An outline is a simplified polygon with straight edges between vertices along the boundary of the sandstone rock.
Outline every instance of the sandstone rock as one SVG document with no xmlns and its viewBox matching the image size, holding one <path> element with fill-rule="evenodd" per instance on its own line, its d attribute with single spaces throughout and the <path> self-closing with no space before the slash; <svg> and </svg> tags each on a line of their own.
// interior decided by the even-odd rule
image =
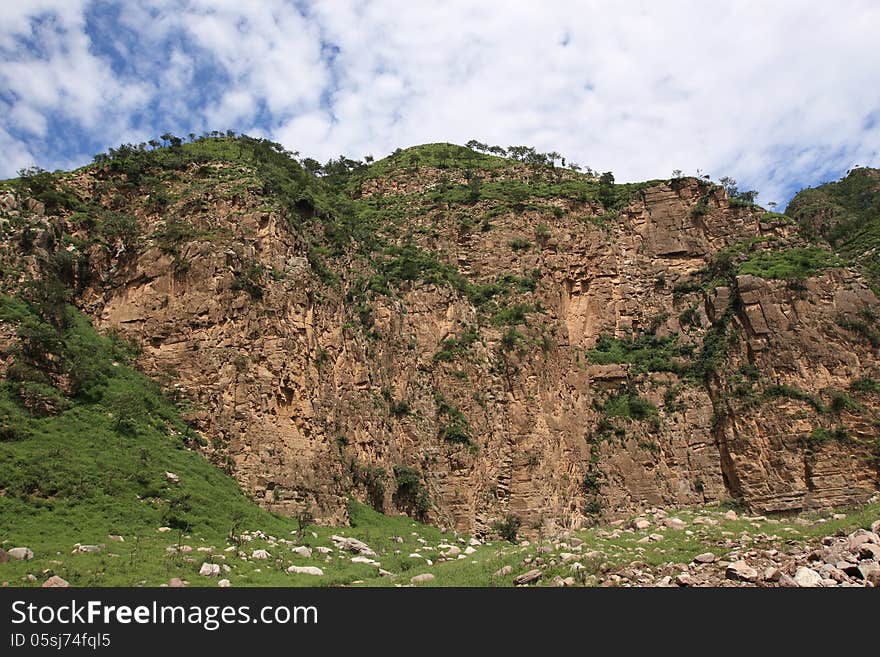
<svg viewBox="0 0 880 657">
<path fill-rule="evenodd" d="M 732 510 L 729 510 L 723 514 L 723 518 L 726 520 L 731 521 L 735 521 L 739 518 L 736 512 Z"/>
<path fill-rule="evenodd" d="M 880 561 L 880 545 L 869 543 L 865 543 L 859 546 L 858 555 L 860 559 L 865 560 L 872 559 L 876 561 Z"/>
<path fill-rule="evenodd" d="M 566 585 L 564 580 L 561 576 L 557 575 L 552 579 L 551 586 L 556 587 L 563 587 Z"/>
<path fill-rule="evenodd" d="M 317 576 L 323 576 L 324 572 L 321 568 L 313 566 L 300 566 L 292 565 L 287 568 L 287 572 L 295 574 L 303 574 Z"/>
<path fill-rule="evenodd" d="M 355 552 L 361 555 L 369 557 L 375 557 L 377 555 L 368 545 L 357 539 L 332 535 L 331 539 L 337 547 L 339 549 L 351 552 Z"/>
<path fill-rule="evenodd" d="M 778 568 L 770 566 L 765 569 L 763 575 L 763 580 L 769 582 L 778 582 L 782 575 L 782 572 Z"/>
<path fill-rule="evenodd" d="M 880 564 L 873 562 L 863 562 L 857 567 L 861 578 L 867 581 L 875 582 L 877 576 L 880 571 Z"/>
<path fill-rule="evenodd" d="M 716 555 L 711 552 L 706 552 L 698 555 L 694 557 L 693 561 L 697 563 L 705 564 L 712 563 L 716 560 Z"/>
<path fill-rule="evenodd" d="M 325 555 L 332 553 L 332 549 L 324 546 L 318 546 L 313 549 L 319 553 Z"/>
<path fill-rule="evenodd" d="M 169 580 L 168 587 L 175 588 L 180 588 L 185 586 L 184 582 L 178 577 L 174 577 Z"/>
<path fill-rule="evenodd" d="M 312 552 L 310 548 L 306 546 L 299 546 L 292 549 L 292 552 L 300 556 L 305 558 L 309 558 L 312 556 Z"/>
<path fill-rule="evenodd" d="M 880 520 L 875 520 L 871 525 L 871 531 L 876 534 L 880 535 Z"/>
<path fill-rule="evenodd" d="M 251 559 L 260 560 L 266 560 L 270 558 L 270 555 L 267 550 L 263 549 L 255 549 L 251 555 Z"/>
<path fill-rule="evenodd" d="M 353 563 L 360 563 L 375 566 L 377 567 L 380 566 L 380 563 L 368 557 L 359 555 L 351 558 L 350 561 Z"/>
<path fill-rule="evenodd" d="M 799 587 L 816 587 L 821 585 L 821 576 L 815 571 L 806 567 L 799 567 L 794 576 L 795 581 Z"/>
<path fill-rule="evenodd" d="M 215 564 L 206 562 L 201 565 L 199 572 L 199 575 L 207 577 L 215 577 L 220 575 L 221 568 L 219 564 Z"/>
<path fill-rule="evenodd" d="M 442 554 L 443 556 L 450 557 L 455 557 L 461 554 L 461 549 L 457 546 L 448 546 L 446 550 Z"/>
<path fill-rule="evenodd" d="M 652 525 L 649 521 L 643 518 L 640 518 L 633 521 L 632 525 L 634 530 L 643 530 L 648 528 Z"/>
<path fill-rule="evenodd" d="M 758 577 L 758 572 L 744 561 L 737 561 L 728 565 L 726 571 L 726 577 L 730 579 L 752 583 L 757 581 Z"/>
<path fill-rule="evenodd" d="M 33 559 L 34 555 L 33 551 L 29 548 L 25 547 L 16 547 L 11 549 L 7 551 L 8 556 L 14 559 L 19 560 L 29 560 Z"/>
<path fill-rule="evenodd" d="M 799 586 L 796 580 L 786 573 L 782 573 L 779 578 L 778 583 L 780 587 L 789 588 L 796 588 Z"/>
<path fill-rule="evenodd" d="M 513 583 L 518 586 L 528 584 L 538 580 L 542 576 L 543 572 L 537 569 L 534 569 L 521 574 L 514 578 Z"/>
<path fill-rule="evenodd" d="M 860 546 L 867 543 L 868 544 L 880 545 L 880 537 L 878 537 L 876 533 L 863 529 L 859 529 L 848 536 L 848 549 L 852 552 L 857 553 Z"/>
<path fill-rule="evenodd" d="M 692 577 L 687 573 L 682 573 L 677 575 L 675 579 L 675 583 L 679 586 L 685 587 L 694 585 L 694 581 Z"/>
<path fill-rule="evenodd" d="M 672 517 L 668 518 L 664 518 L 661 523 L 666 527 L 673 530 L 681 530 L 685 529 L 686 525 L 682 520 L 676 517 Z"/>
<path fill-rule="evenodd" d="M 46 580 L 41 586 L 44 588 L 51 588 L 58 587 L 65 588 L 70 586 L 68 582 L 62 578 L 56 575 L 53 575 Z"/>
<path fill-rule="evenodd" d="M 432 581 L 436 580 L 434 574 L 429 573 L 425 573 L 414 576 L 410 580 L 411 584 L 418 584 Z"/>
<path fill-rule="evenodd" d="M 229 579 L 223 578 L 225 579 L 220 579 L 218 582 L 218 587 L 225 588 L 230 587 L 231 583 Z"/>
<path fill-rule="evenodd" d="M 505 565 L 493 573 L 493 577 L 498 578 L 503 577 L 508 575 L 513 571 L 512 566 L 508 565 Z"/>
</svg>

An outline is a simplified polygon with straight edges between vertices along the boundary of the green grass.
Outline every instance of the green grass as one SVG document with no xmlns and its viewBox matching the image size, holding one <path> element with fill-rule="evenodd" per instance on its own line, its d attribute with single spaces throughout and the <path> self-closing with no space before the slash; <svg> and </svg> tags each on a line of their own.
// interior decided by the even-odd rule
<svg viewBox="0 0 880 657">
<path fill-rule="evenodd" d="M 590 362 L 598 364 L 624 363 L 632 366 L 630 371 L 634 373 L 645 372 L 659 372 L 663 371 L 676 372 L 682 371 L 682 365 L 678 360 L 688 352 L 677 345 L 678 336 L 672 335 L 660 338 L 652 334 L 640 334 L 627 338 L 618 338 L 608 335 L 601 335 L 598 339 L 595 347 L 587 352 L 587 357 Z"/>
<path fill-rule="evenodd" d="M 778 251 L 763 251 L 751 257 L 739 266 L 739 274 L 749 274 L 768 279 L 781 279 L 785 280 L 806 278 L 825 268 L 841 266 L 842 262 L 833 252 L 817 247 L 804 247 Z"/>
</svg>

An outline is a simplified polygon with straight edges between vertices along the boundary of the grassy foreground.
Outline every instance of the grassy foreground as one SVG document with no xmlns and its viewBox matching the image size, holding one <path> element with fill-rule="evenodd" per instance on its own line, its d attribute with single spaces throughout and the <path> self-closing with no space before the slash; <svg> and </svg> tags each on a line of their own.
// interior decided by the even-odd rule
<svg viewBox="0 0 880 657">
<path fill-rule="evenodd" d="M 841 530 L 867 527 L 880 516 L 880 503 L 842 514 L 780 519 L 729 517 L 722 508 L 678 510 L 679 527 L 664 527 L 662 513 L 654 513 L 647 527 L 637 530 L 625 523 L 515 544 L 504 541 L 487 542 L 446 533 L 403 516 L 385 516 L 352 500 L 350 507 L 351 527 L 300 527 L 296 519 L 277 516 L 254 504 L 230 477 L 193 449 L 199 439 L 183 422 L 176 407 L 153 382 L 134 369 L 131 345 L 98 334 L 84 317 L 68 307 L 53 324 L 32 305 L 7 296 L 0 299 L 0 324 L 16 331 L 22 347 L 14 351 L 11 368 L 33 368 L 44 355 L 44 372 L 8 378 L 0 386 L 0 548 L 28 547 L 34 559 L 0 562 L 0 585 L 37 587 L 54 574 L 77 586 L 160 586 L 176 576 L 192 586 L 215 586 L 224 578 L 234 586 L 383 586 L 409 584 L 413 575 L 430 574 L 435 577 L 419 585 L 460 586 L 511 586 L 518 575 L 540 566 L 539 586 L 570 577 L 569 584 L 595 585 L 634 562 L 650 567 L 689 562 L 696 555 L 713 549 L 722 559 L 735 538 L 766 549 L 787 550 Z M 365 558 L 335 546 L 332 535 L 352 536 L 366 543 L 376 554 Z M 205 561 L 221 567 L 214 578 L 198 574 Z M 320 568 L 321 574 L 288 572 L 290 566 Z"/>
</svg>

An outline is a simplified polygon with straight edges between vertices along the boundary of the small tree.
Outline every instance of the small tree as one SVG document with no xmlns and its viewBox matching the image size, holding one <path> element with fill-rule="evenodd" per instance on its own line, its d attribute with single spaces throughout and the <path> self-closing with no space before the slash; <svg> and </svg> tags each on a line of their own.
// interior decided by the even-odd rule
<svg viewBox="0 0 880 657">
<path fill-rule="evenodd" d="M 508 514 L 504 521 L 498 521 L 493 524 L 493 528 L 503 539 L 516 544 L 518 532 L 522 524 L 522 520 L 515 514 Z"/>
</svg>

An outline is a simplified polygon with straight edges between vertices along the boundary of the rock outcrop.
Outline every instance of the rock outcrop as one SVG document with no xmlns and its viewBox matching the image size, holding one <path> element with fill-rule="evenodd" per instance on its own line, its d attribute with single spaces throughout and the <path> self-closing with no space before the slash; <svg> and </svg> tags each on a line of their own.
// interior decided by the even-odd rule
<svg viewBox="0 0 880 657">
<path fill-rule="evenodd" d="M 397 223 L 384 228 L 430 253 L 475 286 L 495 283 L 510 274 L 503 290 L 482 307 L 467 290 L 439 279 L 400 278 L 390 294 L 359 294 L 373 270 L 353 252 L 335 257 L 342 276 L 330 284 L 321 280 L 308 235 L 250 180 L 250 169 L 216 165 L 225 182 L 205 186 L 191 167 L 163 185 L 177 199 L 157 210 L 148 197 L 132 195 L 125 200 L 145 239 L 133 252 L 94 245 L 83 253 L 91 273 L 75 301 L 105 331 L 116 331 L 141 345 L 140 366 L 188 404 L 191 427 L 207 441 L 201 449 L 264 505 L 288 515 L 308 511 L 324 522 L 345 522 L 347 497 L 352 493 L 382 508 L 413 512 L 416 488 L 426 496 L 419 514 L 442 526 L 484 533 L 509 515 L 518 515 L 526 532 L 549 526 L 577 528 L 598 516 L 619 517 L 644 506 L 696 504 L 737 497 L 757 511 L 778 511 L 861 502 L 877 487 L 878 470 L 872 454 L 880 408 L 877 391 L 851 392 L 856 381 L 880 378 L 876 348 L 837 320 L 880 310 L 877 298 L 855 270 L 831 266 L 794 283 L 743 274 L 708 280 L 719 255 L 772 244 L 777 250 L 801 245 L 794 227 L 755 208 L 732 205 L 722 190 L 691 179 L 650 184 L 636 191 L 614 217 L 593 201 L 551 196 L 519 209 L 502 209 L 484 199 L 461 208 L 422 202 L 442 182 L 443 172 L 430 168 L 368 180 L 354 196 L 365 202 L 408 202 Z M 645 336 L 668 348 L 663 365 L 595 358 L 600 341 Z M 58 234 L 83 234 L 68 216 L 43 216 L 19 203 L 5 210 Z M 100 197 L 106 170 L 76 173 L 70 184 L 82 195 Z M 171 249 L 160 237 L 173 219 L 186 221 L 187 232 Z M 488 229 L 462 230 L 494 209 Z M 417 483 L 406 489 L 404 472 L 414 472 Z M 512 180 L 528 175 L 516 166 Z M 220 573 L 207 563 L 206 576 Z"/>
</svg>

